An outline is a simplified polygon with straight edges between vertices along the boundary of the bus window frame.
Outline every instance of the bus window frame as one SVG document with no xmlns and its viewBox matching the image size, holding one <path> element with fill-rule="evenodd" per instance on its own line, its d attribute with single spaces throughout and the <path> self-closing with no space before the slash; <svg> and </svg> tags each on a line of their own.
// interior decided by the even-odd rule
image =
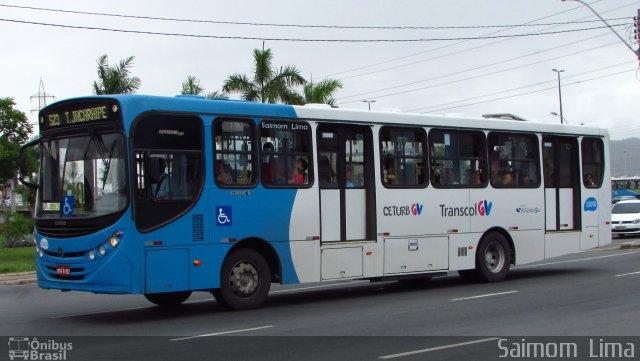
<svg viewBox="0 0 640 361">
<path fill-rule="evenodd" d="M 380 160 L 380 179 L 383 186 L 389 189 L 423 189 L 428 187 L 430 182 L 430 173 L 428 135 L 427 131 L 423 127 L 415 126 L 389 126 L 385 125 L 379 128 L 378 137 Z M 393 131 L 406 132 L 413 132 L 415 136 L 416 131 L 421 132 L 423 137 L 422 144 L 422 156 L 408 156 L 405 154 L 398 156 L 393 155 L 388 157 L 384 157 L 382 150 L 382 137 L 384 131 L 389 131 L 388 135 L 391 137 Z M 384 163 L 386 159 L 408 159 L 423 160 L 423 183 L 409 184 L 394 184 L 384 181 L 384 171 L 385 165 Z M 397 178 L 397 170 L 395 170 L 396 176 Z"/>
<path fill-rule="evenodd" d="M 587 136 L 583 136 L 580 142 L 580 153 L 581 159 L 580 163 L 581 171 L 581 180 L 584 187 L 590 189 L 599 189 L 602 187 L 604 180 L 604 172 L 606 164 L 605 150 L 604 145 L 603 139 L 599 137 Z M 585 182 L 585 164 L 584 151 L 585 141 L 595 141 L 600 144 L 601 154 L 600 163 L 591 162 L 586 164 L 593 165 L 598 164 L 600 165 L 599 170 L 600 171 L 599 178 L 599 183 L 594 186 L 588 186 Z M 592 173 L 592 178 L 594 175 Z"/>
<path fill-rule="evenodd" d="M 438 160 L 477 160 L 481 162 L 484 161 L 484 166 L 479 170 L 485 174 L 483 182 L 475 185 L 470 184 L 446 185 L 442 185 L 435 181 L 435 170 L 430 169 L 430 180 L 431 184 L 434 188 L 447 189 L 479 189 L 486 188 L 488 184 L 488 165 L 487 142 L 487 137 L 485 131 L 479 129 L 467 128 L 445 128 L 440 127 L 436 128 L 431 128 L 428 133 L 428 153 L 429 167 L 432 166 L 431 162 Z M 467 133 L 478 133 L 481 137 L 482 145 L 480 150 L 481 156 L 479 157 L 467 158 L 462 158 L 458 155 L 457 157 L 435 157 L 431 154 L 432 146 L 432 137 L 434 136 L 434 132 Z"/>
<path fill-rule="evenodd" d="M 255 120 L 248 118 L 242 118 L 220 117 L 214 119 L 212 126 L 212 150 L 213 168 L 212 172 L 214 181 L 217 186 L 221 188 L 227 188 L 248 189 L 255 188 L 259 182 L 260 174 L 258 169 L 259 165 L 258 158 L 258 142 L 256 142 L 257 136 Z M 221 152 L 216 149 L 216 137 L 219 125 L 226 121 L 230 121 L 249 124 L 251 141 L 253 145 L 253 149 L 249 152 L 243 152 L 252 156 L 251 165 L 252 179 L 250 183 L 246 184 L 232 183 L 228 184 L 220 183 L 217 179 L 217 173 L 216 166 L 218 154 L 234 154 L 236 153 Z"/>
<path fill-rule="evenodd" d="M 486 143 L 488 155 L 488 159 L 489 181 L 492 187 L 496 189 L 512 189 L 510 188 L 537 189 L 542 185 L 542 170 L 540 166 L 541 160 L 541 153 L 539 148 L 540 140 L 537 133 L 527 133 L 507 131 L 490 131 L 487 135 L 487 143 Z M 527 185 L 521 185 L 514 183 L 510 185 L 501 185 L 494 182 L 492 167 L 492 162 L 493 160 L 490 155 L 491 151 L 490 146 L 492 137 L 506 136 L 515 136 L 528 137 L 532 139 L 532 149 L 535 153 L 533 160 L 519 159 L 510 158 L 509 161 L 524 162 L 529 162 L 535 165 L 537 174 L 537 181 L 535 184 Z"/>
<path fill-rule="evenodd" d="M 190 212 L 199 202 L 204 191 L 206 180 L 206 146 L 204 121 L 200 115 L 196 113 L 190 113 L 154 111 L 148 111 L 141 114 L 131 123 L 129 141 L 130 151 L 129 158 L 131 161 L 130 171 L 132 206 L 132 218 L 134 221 L 136 229 L 142 233 L 148 233 L 161 228 L 179 219 Z M 152 154 L 182 153 L 200 153 L 201 160 L 200 165 L 201 176 L 199 178 L 199 186 L 188 205 L 165 220 L 145 228 L 141 227 L 138 217 L 138 207 L 140 203 L 136 194 L 137 188 L 137 170 L 136 153 Z M 158 148 L 152 149 L 136 148 L 135 144 L 136 134 L 140 122 L 156 116 L 165 117 L 177 117 L 197 119 L 199 122 L 200 142 L 201 146 L 199 150 L 189 150 L 174 148 Z M 156 205 L 163 207 L 186 202 L 178 200 L 172 201 L 155 202 Z"/>
<path fill-rule="evenodd" d="M 277 189 L 306 189 L 311 188 L 315 185 L 314 157 L 313 128 L 308 121 L 300 119 L 271 119 L 265 118 L 259 122 L 257 134 L 258 154 L 259 182 L 264 188 Z M 263 150 L 264 145 L 263 143 L 261 130 L 264 123 L 293 124 L 300 124 L 306 126 L 307 138 L 308 146 L 309 150 L 306 154 L 307 158 L 307 184 L 300 184 L 288 183 L 288 177 L 286 183 L 279 184 L 277 183 L 268 183 L 264 182 L 262 164 L 262 159 L 265 154 Z M 295 157 L 296 161 L 300 155 L 296 153 L 279 152 L 275 152 L 271 154 L 288 157 L 292 154 L 297 154 Z M 289 129 L 287 131 L 293 131 Z"/>
</svg>

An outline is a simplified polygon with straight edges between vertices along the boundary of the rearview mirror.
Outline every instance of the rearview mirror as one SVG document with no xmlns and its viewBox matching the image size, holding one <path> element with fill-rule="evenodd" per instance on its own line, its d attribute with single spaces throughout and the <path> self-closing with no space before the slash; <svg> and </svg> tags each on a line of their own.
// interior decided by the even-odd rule
<svg viewBox="0 0 640 361">
<path fill-rule="evenodd" d="M 29 173 L 25 151 L 30 148 L 37 146 L 40 143 L 41 139 L 37 138 L 22 146 L 21 146 L 18 160 L 19 170 L 20 175 L 18 179 L 20 183 L 32 189 L 38 189 L 38 184 L 32 183 L 24 179 L 24 175 Z"/>
</svg>

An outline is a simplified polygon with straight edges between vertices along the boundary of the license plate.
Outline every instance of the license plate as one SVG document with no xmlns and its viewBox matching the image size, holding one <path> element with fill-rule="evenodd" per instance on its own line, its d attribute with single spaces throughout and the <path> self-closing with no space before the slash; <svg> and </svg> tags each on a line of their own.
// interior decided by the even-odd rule
<svg viewBox="0 0 640 361">
<path fill-rule="evenodd" d="M 70 276 L 71 274 L 71 269 L 69 266 L 59 265 L 57 266 L 56 267 L 56 273 L 61 276 Z"/>
<path fill-rule="evenodd" d="M 615 230 L 622 230 L 626 229 L 626 226 L 615 226 Z"/>
</svg>

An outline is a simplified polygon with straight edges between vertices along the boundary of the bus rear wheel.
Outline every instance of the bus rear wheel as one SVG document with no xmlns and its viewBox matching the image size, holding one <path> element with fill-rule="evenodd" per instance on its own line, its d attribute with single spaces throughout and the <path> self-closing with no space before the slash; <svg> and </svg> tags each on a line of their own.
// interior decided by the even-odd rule
<svg viewBox="0 0 640 361">
<path fill-rule="evenodd" d="M 485 235 L 482 239 L 476 253 L 476 268 L 469 270 L 462 270 L 458 272 L 463 279 L 470 282 L 486 282 L 491 283 L 501 281 L 505 279 L 510 268 L 511 262 L 511 250 L 508 242 L 503 234 L 496 232 L 492 232 Z"/>
<path fill-rule="evenodd" d="M 511 252 L 508 241 L 503 234 L 496 232 L 491 232 L 483 237 L 476 255 L 476 269 L 481 280 L 485 282 L 498 282 L 505 279 L 510 268 L 511 260 Z"/>
<path fill-rule="evenodd" d="M 159 306 L 164 307 L 174 307 L 179 305 L 185 301 L 189 298 L 192 292 L 190 291 L 182 291 L 180 292 L 159 293 L 147 294 L 144 295 L 147 300 Z"/>
<path fill-rule="evenodd" d="M 254 250 L 245 248 L 236 251 L 228 256 L 223 265 L 220 278 L 220 288 L 212 291 L 214 298 L 224 307 L 233 310 L 242 310 L 255 308 L 261 305 L 266 298 L 270 289 L 271 281 L 271 275 L 269 266 L 264 257 Z"/>
</svg>

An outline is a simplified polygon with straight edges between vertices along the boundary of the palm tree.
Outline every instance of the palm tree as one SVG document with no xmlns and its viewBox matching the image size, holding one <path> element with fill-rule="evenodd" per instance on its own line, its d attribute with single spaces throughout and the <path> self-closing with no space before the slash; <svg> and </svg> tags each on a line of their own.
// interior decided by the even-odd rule
<svg viewBox="0 0 640 361">
<path fill-rule="evenodd" d="M 273 57 L 271 49 L 254 49 L 253 53 L 254 57 L 254 70 L 253 79 L 250 80 L 247 75 L 235 73 L 229 76 L 225 82 L 223 87 L 223 91 L 229 93 L 241 93 L 242 99 L 267 103 L 304 104 L 304 98 L 292 88 L 305 84 L 306 80 L 300 75 L 300 71 L 294 66 L 289 65 L 278 69 L 273 68 L 272 63 Z"/>
<path fill-rule="evenodd" d="M 316 84 L 312 81 L 304 85 L 304 91 L 305 103 L 313 103 L 328 104 L 335 108 L 335 100 L 333 97 L 333 93 L 342 88 L 343 84 L 340 80 L 332 79 L 325 79 Z"/>
<path fill-rule="evenodd" d="M 137 77 L 129 75 L 131 66 L 132 68 L 134 56 L 131 56 L 123 60 L 116 66 L 109 66 L 108 62 L 108 58 L 106 54 L 99 56 L 98 63 L 98 76 L 99 80 L 93 82 L 94 94 L 98 95 L 105 94 L 128 94 L 135 93 L 140 86 L 141 80 Z"/>
<path fill-rule="evenodd" d="M 200 81 L 197 77 L 193 76 L 188 76 L 186 81 L 182 83 L 182 89 L 181 94 L 186 95 L 200 95 L 204 92 L 204 88 L 200 85 Z M 229 98 L 224 92 L 215 91 L 207 93 L 203 96 L 208 99 L 212 99 Z"/>
<path fill-rule="evenodd" d="M 181 94 L 186 95 L 200 95 L 204 90 L 200 85 L 200 80 L 194 76 L 190 75 L 191 76 L 188 76 L 186 81 L 182 83 L 182 89 Z"/>
</svg>

